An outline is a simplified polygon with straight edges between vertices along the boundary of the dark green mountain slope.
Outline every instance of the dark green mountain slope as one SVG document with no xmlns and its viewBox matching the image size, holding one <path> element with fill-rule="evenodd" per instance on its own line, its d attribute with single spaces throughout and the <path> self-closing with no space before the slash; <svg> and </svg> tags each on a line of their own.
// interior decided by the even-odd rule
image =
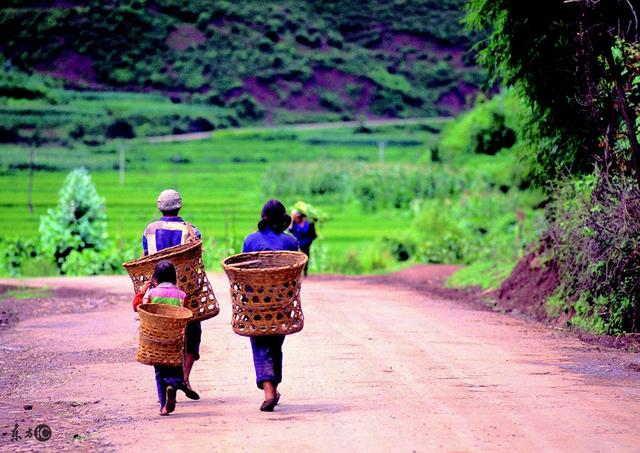
<svg viewBox="0 0 640 453">
<path fill-rule="evenodd" d="M 43 97 L 42 91 L 29 92 L 29 84 L 6 82 L 18 72 L 42 74 L 63 82 L 65 88 L 87 90 L 157 92 L 170 97 L 174 102 L 215 106 L 232 111 L 230 122 L 265 119 L 273 122 L 302 120 L 323 114 L 325 118 L 353 118 L 361 115 L 391 117 L 453 114 L 464 108 L 484 78 L 468 53 L 472 37 L 461 27 L 464 0 L 285 1 L 271 2 L 248 0 L 235 2 L 198 0 L 50 1 L 8 0 L 0 11 L 0 27 L 4 35 L 0 48 L 5 60 L 0 96 L 7 98 Z"/>
</svg>

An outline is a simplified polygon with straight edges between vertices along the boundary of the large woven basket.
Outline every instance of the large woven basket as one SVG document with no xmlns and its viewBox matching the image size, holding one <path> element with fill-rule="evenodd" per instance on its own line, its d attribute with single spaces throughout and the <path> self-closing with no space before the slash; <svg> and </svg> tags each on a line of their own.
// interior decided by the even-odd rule
<svg viewBox="0 0 640 453">
<path fill-rule="evenodd" d="M 223 260 L 222 264 L 230 283 L 232 309 L 232 327 L 234 332 L 243 336 L 286 335 L 298 332 L 304 327 L 304 317 L 301 307 L 300 291 L 302 271 L 307 261 L 307 256 L 300 252 L 282 251 L 267 251 L 237 254 Z"/>
<path fill-rule="evenodd" d="M 168 260 L 175 266 L 177 274 L 177 286 L 186 293 L 184 307 L 189 309 L 193 312 L 194 320 L 204 320 L 216 316 L 219 312 L 219 305 L 205 271 L 202 259 L 202 241 L 196 240 L 184 244 L 164 249 L 156 253 L 123 264 L 133 282 L 134 292 L 138 292 L 143 285 L 150 280 L 157 263 L 162 260 Z"/>
<path fill-rule="evenodd" d="M 185 329 L 188 322 L 192 319 L 193 315 L 191 311 L 183 307 L 161 304 L 143 304 L 138 307 L 140 319 L 140 326 L 139 345 L 136 356 L 138 362 L 149 365 L 161 365 L 178 366 L 182 364 L 183 358 Z"/>
</svg>

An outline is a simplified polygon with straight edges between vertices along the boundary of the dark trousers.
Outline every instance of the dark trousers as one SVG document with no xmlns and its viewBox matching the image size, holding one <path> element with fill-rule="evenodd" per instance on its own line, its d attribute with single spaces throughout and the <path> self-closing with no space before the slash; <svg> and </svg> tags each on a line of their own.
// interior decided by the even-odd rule
<svg viewBox="0 0 640 453">
<path fill-rule="evenodd" d="M 310 248 L 311 244 L 307 244 L 309 245 L 302 246 L 300 247 L 300 251 L 304 253 L 307 257 L 308 259 L 304 269 L 304 275 L 306 276 L 308 272 L 308 268 L 310 259 Z"/>
<path fill-rule="evenodd" d="M 202 330 L 200 321 L 193 321 L 188 323 L 185 332 L 185 352 L 190 353 L 194 355 L 195 360 L 199 360 L 200 356 L 199 351 L 201 340 Z"/>
<path fill-rule="evenodd" d="M 172 386 L 176 390 L 182 387 L 184 383 L 184 375 L 182 366 L 166 366 L 154 365 L 158 396 L 160 403 L 160 408 L 164 407 L 166 403 L 166 390 L 168 386 Z"/>
<path fill-rule="evenodd" d="M 282 351 L 282 347 L 285 337 L 284 335 L 274 335 L 270 336 L 250 337 L 251 342 L 255 372 L 256 372 L 256 385 L 262 390 L 264 381 L 271 381 L 275 386 L 282 382 L 282 362 L 283 356 Z"/>
</svg>

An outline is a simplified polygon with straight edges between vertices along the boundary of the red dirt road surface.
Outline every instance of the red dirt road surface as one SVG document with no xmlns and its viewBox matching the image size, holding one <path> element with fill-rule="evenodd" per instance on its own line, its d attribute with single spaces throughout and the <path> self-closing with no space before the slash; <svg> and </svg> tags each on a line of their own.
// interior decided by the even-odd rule
<svg viewBox="0 0 640 453">
<path fill-rule="evenodd" d="M 55 314 L 26 319 L 0 332 L 1 365 L 5 370 L 0 393 L 0 450 L 78 449 L 106 451 L 262 451 L 266 452 L 331 451 L 383 452 L 472 451 L 638 451 L 640 447 L 640 383 L 636 356 L 631 353 L 591 346 L 562 331 L 454 301 L 440 299 L 407 287 L 365 278 L 311 277 L 303 282 L 304 331 L 286 338 L 284 345 L 284 376 L 281 402 L 272 414 L 258 411 L 263 395 L 255 386 L 249 340 L 231 333 L 228 284 L 224 275 L 210 275 L 222 309 L 219 316 L 203 323 L 202 359 L 195 365 L 190 382 L 203 399 L 189 402 L 180 392 L 175 414 L 159 418 L 153 369 L 135 362 L 137 323 L 131 310 L 131 284 L 127 277 L 34 280 L 26 283 L 75 288 L 81 294 L 92 294 L 100 304 L 82 313 Z M 25 437 L 27 428 L 46 422 L 53 432 L 50 441 L 41 442 Z M 22 439 L 12 440 L 12 431 L 18 425 Z"/>
</svg>

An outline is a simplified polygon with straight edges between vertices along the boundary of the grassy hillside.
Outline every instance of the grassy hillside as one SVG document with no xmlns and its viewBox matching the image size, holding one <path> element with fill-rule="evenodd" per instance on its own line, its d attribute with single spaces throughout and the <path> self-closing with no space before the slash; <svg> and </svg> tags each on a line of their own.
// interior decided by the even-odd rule
<svg viewBox="0 0 640 453">
<path fill-rule="evenodd" d="M 430 116 L 454 114 L 465 108 L 484 77 L 467 52 L 471 37 L 461 27 L 464 0 L 374 1 L 284 1 L 271 4 L 254 0 L 235 2 L 218 1 L 132 0 L 116 1 L 36 0 L 8 0 L 0 10 L 0 27 L 3 31 L 0 88 L 4 132 L 0 136 L 5 141 L 32 140 L 35 128 L 40 136 L 35 139 L 65 139 L 102 134 L 117 119 L 125 118 L 138 134 L 182 132 L 260 121 L 275 123 L 379 117 Z M 156 94 L 131 98 L 132 106 L 123 106 L 119 96 L 96 92 L 124 91 Z M 101 105 L 99 113 L 91 106 L 85 118 L 85 106 L 94 101 Z M 66 130 L 57 123 L 71 124 Z"/>
</svg>

